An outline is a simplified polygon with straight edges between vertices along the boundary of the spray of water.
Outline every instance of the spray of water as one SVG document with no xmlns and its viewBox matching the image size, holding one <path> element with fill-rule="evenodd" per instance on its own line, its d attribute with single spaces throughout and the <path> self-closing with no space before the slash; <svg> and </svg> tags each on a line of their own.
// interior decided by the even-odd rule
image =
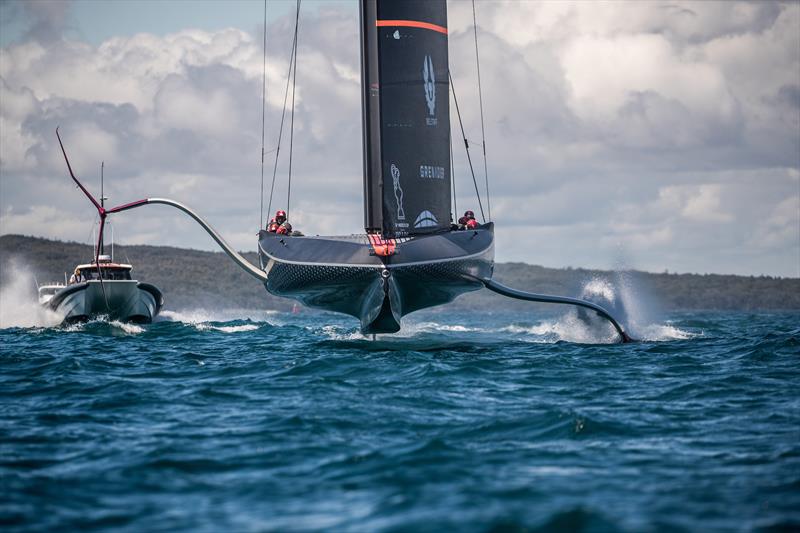
<svg viewBox="0 0 800 533">
<path fill-rule="evenodd" d="M 587 281 L 583 285 L 580 297 L 601 305 L 620 321 L 633 338 L 645 341 L 663 341 L 689 338 L 691 334 L 666 323 L 657 301 L 650 294 L 646 286 L 640 282 L 635 272 L 627 269 L 619 269 L 608 277 L 595 277 Z M 575 328 L 569 337 L 583 338 L 577 342 L 586 342 L 594 337 L 595 342 L 607 342 L 610 336 L 612 340 L 617 337 L 608 324 L 602 325 L 596 318 L 587 316 L 593 314 L 578 310 L 572 310 L 558 322 L 561 326 L 565 322 L 571 328 Z M 573 340 L 568 337 L 563 340 Z"/>
<path fill-rule="evenodd" d="M 8 262 L 3 274 L 4 281 L 0 287 L 0 328 L 19 328 L 52 327 L 61 323 L 63 316 L 39 306 L 35 281 L 30 269 L 18 259 L 12 258 Z"/>
</svg>

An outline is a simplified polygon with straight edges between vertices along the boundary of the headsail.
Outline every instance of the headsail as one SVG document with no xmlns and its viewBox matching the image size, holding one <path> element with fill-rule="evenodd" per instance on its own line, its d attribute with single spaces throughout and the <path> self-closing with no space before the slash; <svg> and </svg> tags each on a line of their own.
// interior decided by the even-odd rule
<svg viewBox="0 0 800 533">
<path fill-rule="evenodd" d="M 378 231 L 391 237 L 430 233 L 450 228 L 450 149 L 447 17 L 445 0 L 361 0 L 365 209 L 365 229 L 371 232 Z"/>
</svg>

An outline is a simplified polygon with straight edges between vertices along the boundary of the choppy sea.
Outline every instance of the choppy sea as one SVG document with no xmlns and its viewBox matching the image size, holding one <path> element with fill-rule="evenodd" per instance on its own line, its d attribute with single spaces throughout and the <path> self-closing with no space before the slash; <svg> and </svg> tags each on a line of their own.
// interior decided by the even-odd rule
<svg viewBox="0 0 800 533">
<path fill-rule="evenodd" d="M 311 530 L 354 531 L 740 531 L 800 530 L 800 314 L 716 313 L 673 313 L 637 331 L 643 342 L 622 345 L 580 329 L 571 315 L 499 312 L 420 313 L 406 317 L 401 334 L 373 339 L 360 336 L 355 321 L 334 313 L 196 312 L 166 312 L 152 325 L 138 326 L 100 320 L 69 327 L 6 327 L 0 330 L 0 527 L 5 531 L 262 531 Z"/>
</svg>

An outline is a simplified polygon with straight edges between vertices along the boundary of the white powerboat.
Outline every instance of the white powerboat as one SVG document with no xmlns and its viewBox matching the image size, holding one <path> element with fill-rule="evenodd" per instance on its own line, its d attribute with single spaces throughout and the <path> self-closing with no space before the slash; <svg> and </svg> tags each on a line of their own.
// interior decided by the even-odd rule
<svg viewBox="0 0 800 533">
<path fill-rule="evenodd" d="M 149 323 L 161 311 L 164 301 L 161 291 L 153 285 L 133 279 L 131 275 L 132 265 L 113 262 L 110 255 L 99 255 L 96 262 L 77 265 L 68 285 L 48 284 L 39 287 L 39 301 L 42 306 L 62 316 L 64 322 L 84 321 L 99 316 L 106 316 L 110 319 L 138 323 Z"/>
</svg>

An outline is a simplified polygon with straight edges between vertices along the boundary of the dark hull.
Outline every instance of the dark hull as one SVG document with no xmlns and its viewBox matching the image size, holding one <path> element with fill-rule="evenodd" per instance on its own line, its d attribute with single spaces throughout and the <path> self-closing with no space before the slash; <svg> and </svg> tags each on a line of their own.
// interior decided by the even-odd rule
<svg viewBox="0 0 800 533">
<path fill-rule="evenodd" d="M 164 302 L 162 293 L 153 285 L 132 280 L 123 281 L 115 280 L 105 280 L 102 285 L 96 279 L 68 286 L 55 294 L 51 300 L 44 304 L 46 308 L 61 315 L 65 323 L 85 321 L 100 316 L 107 316 L 112 320 L 139 323 L 150 323 L 160 311 Z"/>
<path fill-rule="evenodd" d="M 477 230 L 448 232 L 398 240 L 396 254 L 386 257 L 376 255 L 366 235 L 339 237 L 289 237 L 261 231 L 259 235 L 259 254 L 262 267 L 267 274 L 266 288 L 272 294 L 292 298 L 308 306 L 347 314 L 360 319 L 362 333 L 393 333 L 399 331 L 401 317 L 414 311 L 450 302 L 460 294 L 482 288 L 482 279 L 491 278 L 494 260 L 494 243 L 493 226 L 490 222 Z"/>
</svg>

